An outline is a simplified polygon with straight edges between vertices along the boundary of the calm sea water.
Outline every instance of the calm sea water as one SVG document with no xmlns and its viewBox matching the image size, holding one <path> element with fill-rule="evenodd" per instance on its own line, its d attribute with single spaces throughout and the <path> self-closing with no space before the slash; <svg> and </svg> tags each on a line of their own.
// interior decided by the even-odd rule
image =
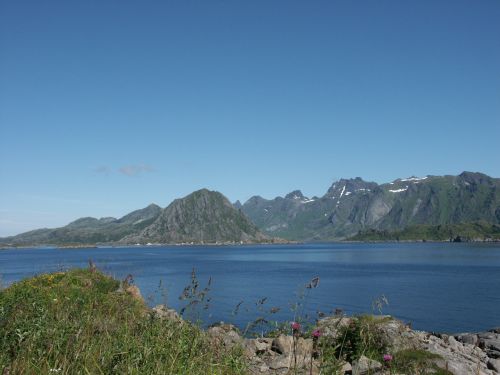
<svg viewBox="0 0 500 375">
<path fill-rule="evenodd" d="M 302 314 L 314 316 L 318 310 L 327 313 L 337 308 L 343 309 L 346 313 L 371 313 L 373 300 L 384 294 L 390 303 L 382 311 L 412 323 L 414 328 L 431 331 L 450 332 L 478 331 L 500 326 L 500 244 L 434 244 L 428 243 L 392 244 L 334 244 L 277 245 L 206 247 L 150 247 L 75 249 L 30 249 L 0 250 L 0 274 L 4 285 L 40 273 L 75 267 L 85 267 L 90 259 L 105 272 L 122 279 L 131 273 L 143 294 L 151 305 L 164 302 L 179 310 L 186 303 L 178 298 L 189 281 L 193 267 L 203 287 L 212 277 L 210 306 L 203 320 L 207 323 L 223 320 L 242 326 L 262 314 L 255 302 L 266 297 L 263 309 L 282 308 L 271 318 L 279 320 L 291 320 L 295 317 L 290 307 L 298 301 L 304 302 L 305 309 Z M 304 287 L 316 275 L 320 278 L 319 286 L 303 295 Z M 236 316 L 232 313 L 239 301 L 243 301 Z M 158 288 L 161 280 L 167 295 Z"/>
</svg>

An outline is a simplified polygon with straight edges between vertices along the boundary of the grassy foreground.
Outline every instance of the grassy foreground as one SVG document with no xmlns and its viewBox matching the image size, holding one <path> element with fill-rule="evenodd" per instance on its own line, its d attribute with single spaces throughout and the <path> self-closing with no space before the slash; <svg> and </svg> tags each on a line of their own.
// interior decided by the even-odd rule
<svg viewBox="0 0 500 375">
<path fill-rule="evenodd" d="M 192 324 L 154 318 L 142 301 L 121 290 L 119 282 L 93 269 L 83 270 L 77 269 L 72 271 L 41 275 L 16 283 L 0 292 L 0 374 L 107 374 L 111 373 L 128 374 L 237 374 L 246 372 L 241 350 L 226 351 L 210 345 L 205 333 Z"/>
<path fill-rule="evenodd" d="M 0 291 L 0 375 L 27 374 L 151 374 L 240 374 L 255 373 L 255 356 L 250 356 L 240 344 L 228 347 L 210 339 L 208 334 L 197 326 L 181 319 L 160 319 L 145 305 L 143 300 L 130 292 L 128 283 L 117 281 L 92 267 L 41 275 L 20 281 Z M 296 364 L 290 367 L 288 374 L 309 374 L 314 362 L 319 374 L 344 374 L 341 369 L 346 362 L 353 362 L 364 356 L 380 361 L 389 349 L 387 341 L 382 334 L 381 326 L 391 321 L 390 317 L 377 317 L 368 315 L 352 318 L 348 325 L 338 327 L 342 320 L 337 320 L 338 335 L 311 339 L 313 328 L 294 331 L 292 357 Z M 417 349 L 393 351 L 393 363 L 384 367 L 384 374 L 419 374 L 450 375 L 448 371 L 440 369 L 433 363 L 439 356 Z M 306 339 L 312 341 L 312 350 L 307 353 L 308 359 L 300 366 L 296 363 L 300 351 L 296 345 Z M 274 338 L 289 333 L 289 324 L 284 324 L 284 328 L 275 332 Z"/>
</svg>

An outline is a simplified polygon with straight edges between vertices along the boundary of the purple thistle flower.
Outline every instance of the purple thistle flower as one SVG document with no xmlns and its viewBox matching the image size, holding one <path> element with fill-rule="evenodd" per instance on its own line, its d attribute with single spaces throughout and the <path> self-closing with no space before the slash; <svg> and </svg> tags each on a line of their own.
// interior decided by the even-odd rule
<svg viewBox="0 0 500 375">
<path fill-rule="evenodd" d="M 302 328 L 301 327 L 300 323 L 296 322 L 292 322 L 291 325 L 292 330 L 294 331 L 298 331 Z"/>
<path fill-rule="evenodd" d="M 318 329 L 317 329 L 313 331 L 312 334 L 313 338 L 317 338 L 321 337 L 322 334 L 320 330 Z"/>
<path fill-rule="evenodd" d="M 384 354 L 383 357 L 384 362 L 389 362 L 393 360 L 393 356 L 390 354 Z"/>
</svg>

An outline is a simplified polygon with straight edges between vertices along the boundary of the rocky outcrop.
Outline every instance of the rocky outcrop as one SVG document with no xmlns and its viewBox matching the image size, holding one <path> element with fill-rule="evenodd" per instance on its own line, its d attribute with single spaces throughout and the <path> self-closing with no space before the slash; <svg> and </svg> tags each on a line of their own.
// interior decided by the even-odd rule
<svg viewBox="0 0 500 375">
<path fill-rule="evenodd" d="M 247 339 L 244 341 L 245 353 L 248 359 L 251 373 L 260 374 L 279 374 L 288 373 L 290 369 L 296 369 L 299 371 L 309 371 L 312 365 L 314 374 L 319 373 L 319 365 L 317 360 L 313 358 L 311 363 L 311 355 L 313 352 L 313 340 L 306 338 L 296 338 L 286 335 L 281 335 L 275 338 L 267 338 Z"/>
<path fill-rule="evenodd" d="M 227 350 L 241 348 L 247 360 L 249 373 L 269 375 L 288 374 L 322 374 L 327 373 L 348 375 L 391 375 L 391 365 L 382 357 L 378 360 L 362 355 L 349 363 L 340 361 L 333 367 L 325 367 L 315 339 L 296 335 L 281 334 L 276 337 L 245 338 L 235 325 L 220 323 L 207 328 L 207 334 L 212 345 Z M 455 375 L 491 375 L 500 374 L 500 328 L 480 333 L 469 333 L 453 335 L 437 334 L 413 330 L 406 324 L 389 316 L 376 316 L 371 318 L 372 327 L 377 338 L 387 350 L 391 361 L 404 351 L 423 351 L 429 354 L 429 367 L 418 374 L 432 374 L 439 368 L 445 373 Z M 318 322 L 316 327 L 324 338 L 340 339 L 345 329 L 355 324 L 358 318 L 341 316 L 325 317 Z M 161 305 L 153 308 L 156 318 L 181 320 L 178 313 Z M 411 368 L 405 375 L 413 375 Z"/>
<path fill-rule="evenodd" d="M 483 353 L 483 362 L 485 362 L 488 369 L 496 373 L 500 373 L 500 327 L 486 332 L 483 332 L 475 334 L 468 333 L 455 335 L 453 339 L 467 348 L 472 348 L 477 351 L 478 348 Z"/>
<path fill-rule="evenodd" d="M 425 333 L 418 333 L 417 336 L 423 349 L 429 352 L 441 356 L 435 361 L 438 366 L 447 370 L 454 375 L 476 374 L 483 375 L 498 374 L 488 366 L 489 358 L 486 353 L 476 346 L 471 344 L 466 344 L 459 342 L 452 336 L 443 335 L 440 337 Z"/>
<path fill-rule="evenodd" d="M 500 374 L 500 360 L 498 356 L 500 346 L 498 329 L 482 333 L 452 336 L 444 335 L 437 335 L 420 331 L 414 331 L 402 322 L 388 317 L 376 317 L 380 320 L 375 326 L 391 354 L 406 350 L 423 350 L 433 355 L 432 364 L 454 375 L 463 375 L 470 374 L 489 375 Z M 282 335 L 276 338 L 244 339 L 243 344 L 251 365 L 252 374 L 275 374 L 286 373 L 295 366 L 294 358 L 296 354 L 299 373 L 309 373 L 312 364 L 312 374 L 319 373 L 321 361 L 313 355 L 313 340 L 300 338 L 297 342 L 297 348 L 294 356 L 292 336 Z M 344 363 L 338 370 L 338 374 L 378 375 L 389 374 L 389 368 L 382 364 L 383 358 L 378 361 L 362 356 L 351 363 Z M 337 337 L 342 328 L 350 324 L 356 318 L 342 317 L 328 317 L 318 322 L 318 326 L 325 336 Z"/>
</svg>

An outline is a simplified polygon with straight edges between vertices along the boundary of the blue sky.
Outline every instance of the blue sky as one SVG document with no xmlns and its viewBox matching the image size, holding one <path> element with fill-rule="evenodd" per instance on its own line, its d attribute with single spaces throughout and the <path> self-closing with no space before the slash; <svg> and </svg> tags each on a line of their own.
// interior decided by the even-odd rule
<svg viewBox="0 0 500 375">
<path fill-rule="evenodd" d="M 457 174 L 464 170 L 479 171 L 500 178 L 500 2 L 496 0 L 472 1 L 453 0 L 385 1 L 117 1 L 13 1 L 0 3 L 0 237 L 36 228 L 61 226 L 81 216 L 120 216 L 153 202 L 162 206 L 203 186 L 223 192 L 230 200 L 245 200 L 256 194 L 269 198 L 300 188 L 306 195 L 323 195 L 334 179 L 358 176 L 381 183 L 409 175 Z"/>
</svg>

